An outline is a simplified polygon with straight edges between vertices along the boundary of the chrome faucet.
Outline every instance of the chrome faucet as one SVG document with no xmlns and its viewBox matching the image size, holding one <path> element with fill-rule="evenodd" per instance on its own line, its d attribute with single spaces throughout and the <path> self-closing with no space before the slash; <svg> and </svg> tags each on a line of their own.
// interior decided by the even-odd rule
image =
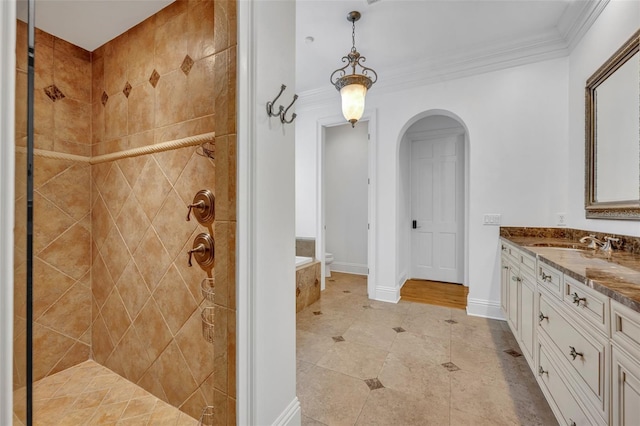
<svg viewBox="0 0 640 426">
<path fill-rule="evenodd" d="M 607 236 L 604 237 L 605 242 L 599 240 L 593 235 L 592 235 L 582 237 L 579 241 L 582 243 L 587 243 L 585 242 L 590 241 L 588 248 L 595 249 L 599 248 L 603 251 L 609 254 L 613 252 L 612 242 L 618 242 L 620 238 L 615 238 Z"/>
</svg>

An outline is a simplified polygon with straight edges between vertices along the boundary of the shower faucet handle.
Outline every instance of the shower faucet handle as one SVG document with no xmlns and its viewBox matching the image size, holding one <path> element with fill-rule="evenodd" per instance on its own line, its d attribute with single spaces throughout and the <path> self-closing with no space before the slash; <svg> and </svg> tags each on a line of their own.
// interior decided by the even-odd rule
<svg viewBox="0 0 640 426">
<path fill-rule="evenodd" d="M 186 219 L 186 221 L 190 221 L 190 216 L 193 208 L 196 208 L 201 209 L 205 208 L 205 204 L 204 201 L 200 200 L 200 201 L 188 205 L 188 213 Z"/>
<path fill-rule="evenodd" d="M 208 233 L 200 233 L 195 238 L 191 249 L 187 251 L 188 255 L 188 266 L 192 267 L 192 258 L 194 258 L 201 268 L 206 270 L 213 266 L 215 258 L 214 249 L 214 240 Z"/>
<path fill-rule="evenodd" d="M 201 224 L 206 226 L 214 221 L 215 217 L 215 196 L 209 189 L 204 189 L 197 192 L 194 197 L 192 203 L 188 205 L 188 213 L 185 221 L 190 221 L 190 217 L 192 212 L 197 221 Z"/>
</svg>

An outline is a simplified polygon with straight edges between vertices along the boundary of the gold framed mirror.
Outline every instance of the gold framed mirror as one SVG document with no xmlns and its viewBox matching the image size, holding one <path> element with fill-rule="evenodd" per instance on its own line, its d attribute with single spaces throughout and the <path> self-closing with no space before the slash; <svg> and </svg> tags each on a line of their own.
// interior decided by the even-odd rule
<svg viewBox="0 0 640 426">
<path fill-rule="evenodd" d="M 586 117 L 586 146 L 585 209 L 587 218 L 640 220 L 640 29 L 587 80 L 585 93 L 586 101 L 585 109 Z"/>
</svg>

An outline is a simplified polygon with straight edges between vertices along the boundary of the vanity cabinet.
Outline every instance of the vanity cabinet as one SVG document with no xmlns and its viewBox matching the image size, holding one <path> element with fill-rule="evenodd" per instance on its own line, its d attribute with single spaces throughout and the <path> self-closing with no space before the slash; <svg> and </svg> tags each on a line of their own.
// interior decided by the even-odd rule
<svg viewBox="0 0 640 426">
<path fill-rule="evenodd" d="M 612 350 L 612 425 L 640 425 L 640 364 L 637 357 L 632 357 L 622 348 L 614 344 Z"/>
<path fill-rule="evenodd" d="M 539 324 L 539 338 L 557 361 L 554 367 L 565 378 L 567 386 L 573 390 L 577 397 L 597 421 L 598 424 L 607 424 L 609 412 L 609 342 L 607 336 L 601 334 L 565 308 L 555 296 L 542 289 L 539 293 L 539 307 L 541 320 Z"/>
<path fill-rule="evenodd" d="M 501 305 L 510 328 L 516 338 L 525 357 L 531 368 L 535 368 L 535 343 L 536 325 L 535 318 L 537 314 L 536 303 L 536 288 L 534 275 L 535 269 L 535 258 L 508 244 L 502 244 L 502 257 L 501 292 L 503 299 Z"/>
<path fill-rule="evenodd" d="M 612 299 L 610 306 L 611 314 L 612 364 L 611 372 L 612 376 L 612 425 L 640 425 L 640 314 Z"/>
<path fill-rule="evenodd" d="M 506 319 L 546 398 L 560 423 L 570 425 L 640 425 L 640 313 L 587 286 L 578 275 L 565 273 L 544 261 L 541 256 L 533 257 L 528 251 L 507 243 L 502 243 L 501 270 L 501 305 Z"/>
</svg>

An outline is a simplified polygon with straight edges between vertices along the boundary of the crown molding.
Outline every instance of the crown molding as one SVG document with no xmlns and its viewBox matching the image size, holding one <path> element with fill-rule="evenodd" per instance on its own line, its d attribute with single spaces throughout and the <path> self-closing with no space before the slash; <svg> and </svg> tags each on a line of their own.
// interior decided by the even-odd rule
<svg viewBox="0 0 640 426">
<path fill-rule="evenodd" d="M 560 33 L 566 42 L 570 51 L 575 47 L 605 8 L 610 0 L 596 0 L 594 1 L 581 2 L 583 1 L 572 2 L 563 15 L 558 23 L 557 28 Z"/>
<path fill-rule="evenodd" d="M 423 61 L 413 62 L 408 66 L 386 71 L 377 71 L 380 77 L 374 88 L 375 94 L 383 94 L 471 76 L 568 56 L 607 5 L 610 0 L 595 0 L 593 1 L 577 1 L 570 4 L 555 28 L 532 37 L 523 38 L 499 44 L 451 54 Z M 323 108 L 340 101 L 332 86 L 328 85 L 320 88 L 304 91 L 299 94 L 298 110 L 313 110 Z"/>
</svg>

